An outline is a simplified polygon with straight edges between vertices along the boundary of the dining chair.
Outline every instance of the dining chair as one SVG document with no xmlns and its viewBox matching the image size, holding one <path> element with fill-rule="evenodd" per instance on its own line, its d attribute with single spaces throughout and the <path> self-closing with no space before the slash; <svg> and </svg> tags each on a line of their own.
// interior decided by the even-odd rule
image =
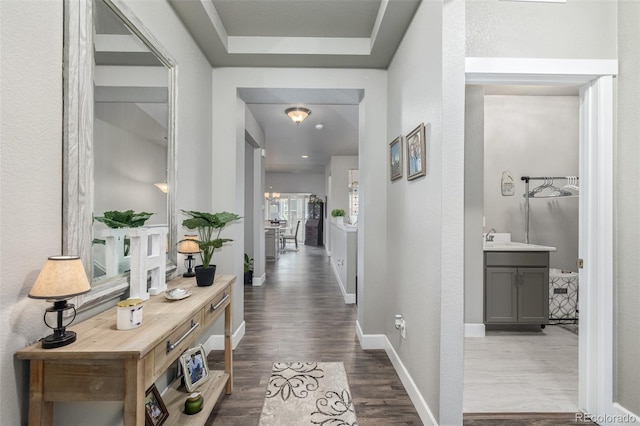
<svg viewBox="0 0 640 426">
<path fill-rule="evenodd" d="M 292 240 L 295 242 L 295 246 L 297 250 L 298 248 L 298 240 L 297 242 L 298 233 L 300 225 L 300 220 L 298 220 L 296 226 L 295 233 L 293 234 L 286 234 L 282 236 L 282 248 L 284 249 L 286 245 L 287 241 Z"/>
</svg>

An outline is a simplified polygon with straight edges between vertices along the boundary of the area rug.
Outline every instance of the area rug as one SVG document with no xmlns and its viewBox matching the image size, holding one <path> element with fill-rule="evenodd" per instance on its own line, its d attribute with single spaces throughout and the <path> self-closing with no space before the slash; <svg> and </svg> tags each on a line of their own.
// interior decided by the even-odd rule
<svg viewBox="0 0 640 426">
<path fill-rule="evenodd" d="M 291 362 L 289 363 L 274 363 L 269 380 L 259 423 L 260 426 L 293 426 L 304 425 L 349 426 L 358 425 L 345 370 L 343 363 L 319 362 Z"/>
</svg>

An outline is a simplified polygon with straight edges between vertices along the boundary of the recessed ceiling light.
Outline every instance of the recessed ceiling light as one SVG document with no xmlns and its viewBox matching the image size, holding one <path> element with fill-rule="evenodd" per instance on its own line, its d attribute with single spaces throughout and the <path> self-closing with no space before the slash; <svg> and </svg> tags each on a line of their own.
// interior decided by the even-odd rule
<svg viewBox="0 0 640 426">
<path fill-rule="evenodd" d="M 320 124 L 316 124 L 315 127 L 315 128 L 319 130 L 323 129 L 324 125 L 323 127 L 323 124 L 319 123 Z"/>
<path fill-rule="evenodd" d="M 310 157 L 307 155 L 302 155 L 301 158 L 306 159 Z"/>
</svg>

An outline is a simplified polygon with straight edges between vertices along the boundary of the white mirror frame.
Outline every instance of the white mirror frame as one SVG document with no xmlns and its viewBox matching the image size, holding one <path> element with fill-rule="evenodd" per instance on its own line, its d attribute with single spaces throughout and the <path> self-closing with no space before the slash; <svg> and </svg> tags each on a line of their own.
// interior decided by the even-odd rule
<svg viewBox="0 0 640 426">
<path fill-rule="evenodd" d="M 93 0 L 64 0 L 64 48 L 63 95 L 64 109 L 63 132 L 63 254 L 80 255 L 88 276 L 92 278 L 92 243 L 93 185 L 94 162 L 93 157 L 93 130 L 94 108 L 93 82 L 94 72 L 93 35 Z M 169 234 L 168 238 L 169 256 L 167 267 L 167 276 L 175 271 L 177 263 L 176 239 L 177 235 L 175 192 L 176 182 L 175 128 L 177 84 L 177 63 L 121 0 L 103 0 L 132 31 L 138 36 L 167 68 L 169 76 L 168 127 L 167 135 L 168 145 L 167 184 Z M 103 302 L 121 297 L 129 288 L 128 276 L 119 276 L 93 287 L 92 291 L 76 298 L 76 307 L 82 306 L 84 310 Z"/>
</svg>

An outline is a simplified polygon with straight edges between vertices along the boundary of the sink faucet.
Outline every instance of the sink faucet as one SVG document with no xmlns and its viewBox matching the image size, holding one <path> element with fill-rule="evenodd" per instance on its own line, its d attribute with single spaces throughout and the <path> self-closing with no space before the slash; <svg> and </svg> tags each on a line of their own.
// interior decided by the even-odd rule
<svg viewBox="0 0 640 426">
<path fill-rule="evenodd" d="M 493 232 L 495 235 L 496 231 L 494 228 L 491 228 L 486 234 L 485 241 L 489 242 L 493 242 L 494 238 L 494 235 L 491 235 Z"/>
</svg>

